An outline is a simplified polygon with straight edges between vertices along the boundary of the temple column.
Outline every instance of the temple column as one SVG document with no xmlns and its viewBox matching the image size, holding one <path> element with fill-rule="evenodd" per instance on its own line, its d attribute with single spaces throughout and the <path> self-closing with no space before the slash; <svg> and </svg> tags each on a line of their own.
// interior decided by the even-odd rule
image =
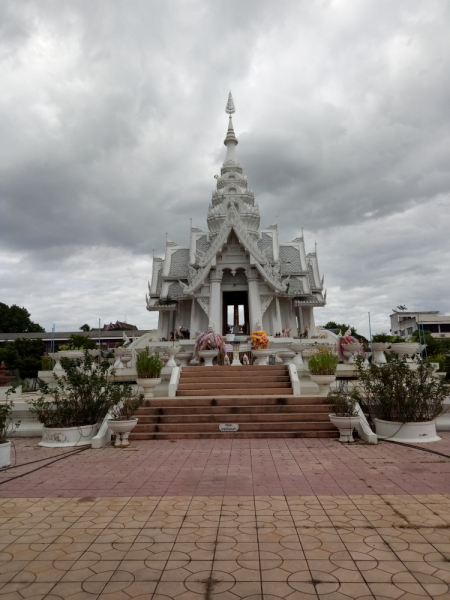
<svg viewBox="0 0 450 600">
<path fill-rule="evenodd" d="M 209 322 L 214 324 L 215 332 L 218 333 L 222 331 L 222 303 L 221 284 L 223 275 L 223 271 L 219 269 L 210 272 L 210 299 L 209 318 Z"/>
<path fill-rule="evenodd" d="M 198 303 L 195 297 L 192 300 L 191 310 L 190 325 L 189 327 L 190 331 L 190 336 L 191 338 L 195 336 L 195 332 L 199 329 L 199 318 L 198 320 L 199 311 L 202 310 Z"/>
<path fill-rule="evenodd" d="M 297 309 L 298 323 L 299 335 L 302 335 L 304 332 L 305 327 L 304 324 L 302 311 L 302 307 L 298 306 Z"/>
<path fill-rule="evenodd" d="M 272 310 L 271 314 L 272 318 L 272 329 L 273 327 L 272 335 L 279 333 L 281 334 L 283 328 L 282 326 L 280 306 L 279 299 L 277 295 L 272 302 Z"/>
<path fill-rule="evenodd" d="M 256 324 L 259 322 L 262 328 L 262 315 L 259 288 L 259 274 L 257 270 L 252 268 L 246 270 L 249 292 L 249 300 L 250 332 L 255 331 Z"/>
</svg>

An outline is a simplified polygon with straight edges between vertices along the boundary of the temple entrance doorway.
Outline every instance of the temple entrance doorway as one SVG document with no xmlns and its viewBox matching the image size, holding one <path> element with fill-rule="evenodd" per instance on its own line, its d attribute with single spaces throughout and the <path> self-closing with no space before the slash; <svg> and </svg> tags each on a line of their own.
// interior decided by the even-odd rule
<svg viewBox="0 0 450 600">
<path fill-rule="evenodd" d="M 248 292 L 244 291 L 238 291 L 234 292 L 223 292 L 223 331 L 223 335 L 233 332 L 233 327 L 238 326 L 240 334 L 250 334 L 249 325 Z"/>
</svg>

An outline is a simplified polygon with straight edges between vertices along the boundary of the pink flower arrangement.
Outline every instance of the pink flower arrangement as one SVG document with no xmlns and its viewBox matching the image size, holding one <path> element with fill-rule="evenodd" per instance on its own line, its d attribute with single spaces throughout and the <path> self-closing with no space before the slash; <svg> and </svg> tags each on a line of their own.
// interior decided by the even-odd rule
<svg viewBox="0 0 450 600">
<path fill-rule="evenodd" d="M 356 338 L 350 335 L 347 335 L 341 338 L 340 338 L 338 343 L 339 353 L 340 357 L 344 358 L 344 354 L 346 344 L 351 344 L 355 343 L 360 344 L 360 341 Z M 363 345 L 361 344 L 359 349 L 359 353 L 362 354 L 364 353 Z"/>
<path fill-rule="evenodd" d="M 194 352 L 196 357 L 200 358 L 198 352 L 204 350 L 213 350 L 218 349 L 221 356 L 225 356 L 225 344 L 223 339 L 221 335 L 210 332 L 202 332 L 198 331 L 196 341 L 194 347 Z"/>
</svg>

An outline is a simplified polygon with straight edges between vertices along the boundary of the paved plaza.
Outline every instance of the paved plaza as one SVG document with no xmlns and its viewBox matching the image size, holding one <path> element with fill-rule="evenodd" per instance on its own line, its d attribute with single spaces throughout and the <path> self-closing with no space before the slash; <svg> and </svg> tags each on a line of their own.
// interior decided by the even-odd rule
<svg viewBox="0 0 450 600">
<path fill-rule="evenodd" d="M 328 439 L 292 439 L 135 442 L 129 450 L 91 449 L 49 464 L 69 450 L 37 448 L 37 439 L 16 440 L 17 464 L 36 462 L 2 472 L 0 491 L 0 598 L 6 600 L 36 599 L 107 600 L 183 600 L 374 599 L 450 599 L 450 458 L 407 447 L 384 443 L 372 447 L 358 442 L 350 446 Z M 443 434 L 443 441 L 425 446 L 450 457 L 450 434 Z"/>
</svg>

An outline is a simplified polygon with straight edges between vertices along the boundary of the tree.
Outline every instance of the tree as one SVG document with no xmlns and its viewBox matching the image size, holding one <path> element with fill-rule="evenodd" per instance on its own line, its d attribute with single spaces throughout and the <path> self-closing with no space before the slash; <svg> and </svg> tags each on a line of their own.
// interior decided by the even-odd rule
<svg viewBox="0 0 450 600">
<path fill-rule="evenodd" d="M 90 330 L 90 326 L 87 324 L 82 325 L 79 329 L 82 331 L 87 332 L 91 331 Z"/>
<path fill-rule="evenodd" d="M 95 340 L 86 335 L 80 334 L 72 334 L 69 338 L 69 345 L 74 348 L 87 349 L 96 349 L 97 345 Z"/>
<path fill-rule="evenodd" d="M 367 342 L 369 340 L 362 335 L 357 333 L 356 329 L 346 324 L 339 324 L 333 321 L 330 321 L 322 327 L 326 329 L 332 330 L 330 329 L 339 330 L 335 333 L 342 336 L 350 329 L 352 336 L 360 340 Z"/>
<path fill-rule="evenodd" d="M 27 310 L 16 305 L 12 305 L 9 307 L 5 304 L 0 302 L 0 333 L 21 333 L 44 332 L 45 330 L 38 324 L 32 322 L 30 318 L 30 314 Z"/>
<path fill-rule="evenodd" d="M 0 348 L 0 362 L 4 360 L 8 370 L 23 379 L 28 378 L 36 378 L 39 370 L 42 370 L 42 358 L 45 352 L 45 347 L 43 341 L 39 339 L 18 338 L 12 342 L 8 342 Z"/>
</svg>

